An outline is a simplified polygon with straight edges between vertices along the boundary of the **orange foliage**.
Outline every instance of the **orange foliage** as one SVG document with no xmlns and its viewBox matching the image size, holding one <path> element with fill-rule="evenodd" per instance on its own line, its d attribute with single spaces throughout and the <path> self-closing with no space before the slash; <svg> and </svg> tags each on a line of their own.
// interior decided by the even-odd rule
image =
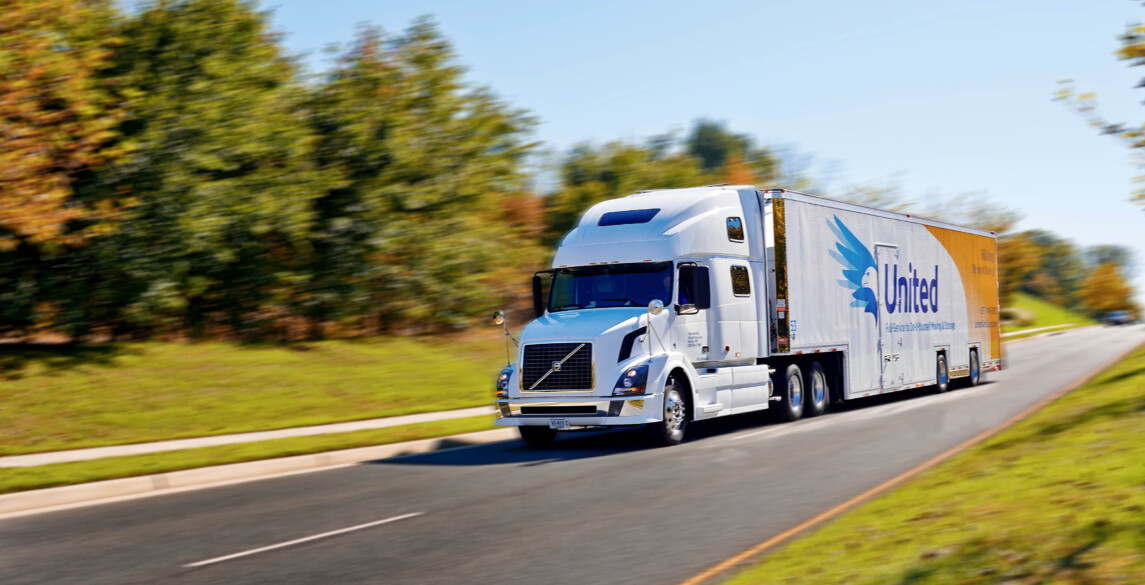
<svg viewBox="0 0 1145 585">
<path fill-rule="evenodd" d="M 741 155 L 732 155 L 728 160 L 726 164 L 724 182 L 734 185 L 751 185 L 755 183 L 756 179 L 755 175 L 751 169 L 746 163 Z"/>
<path fill-rule="evenodd" d="M 93 13 L 86 3 L 73 0 L 18 0 L 4 5 L 4 16 L 0 21 L 0 204 L 0 228 L 34 243 L 77 243 L 82 237 L 63 233 L 67 221 L 98 215 L 72 198 L 71 178 L 77 170 L 100 162 L 102 148 L 112 137 L 117 114 L 108 110 L 106 97 L 96 86 L 93 74 L 108 56 L 107 51 L 94 43 L 69 37 L 65 32 L 87 24 Z M 11 235 L 0 235 L 0 249 L 13 247 L 17 240 Z"/>
</svg>

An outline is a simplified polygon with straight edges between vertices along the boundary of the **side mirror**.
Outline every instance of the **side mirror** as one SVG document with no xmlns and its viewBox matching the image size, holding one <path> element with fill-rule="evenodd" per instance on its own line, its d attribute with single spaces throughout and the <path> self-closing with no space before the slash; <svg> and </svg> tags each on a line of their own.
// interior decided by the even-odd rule
<svg viewBox="0 0 1145 585">
<path fill-rule="evenodd" d="M 505 322 L 505 316 L 503 311 L 496 311 L 493 315 L 492 320 L 495 325 L 503 325 Z"/>
<path fill-rule="evenodd" d="M 648 310 L 650 314 L 655 315 L 659 315 L 663 311 L 664 307 L 663 302 L 658 299 L 653 299 L 648 306 Z"/>
</svg>

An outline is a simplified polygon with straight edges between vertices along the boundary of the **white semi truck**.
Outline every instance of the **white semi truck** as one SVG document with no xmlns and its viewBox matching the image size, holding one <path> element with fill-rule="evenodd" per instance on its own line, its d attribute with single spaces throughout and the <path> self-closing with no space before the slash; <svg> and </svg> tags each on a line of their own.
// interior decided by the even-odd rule
<svg viewBox="0 0 1145 585">
<path fill-rule="evenodd" d="M 667 445 L 681 442 L 688 422 L 769 409 L 785 421 L 822 414 L 830 403 L 931 385 L 944 392 L 957 377 L 978 385 L 985 371 L 1001 368 L 996 238 L 992 233 L 784 190 L 759 190 L 750 186 L 716 186 L 642 192 L 591 206 L 557 248 L 552 267 L 533 278 L 535 319 L 521 333 L 517 358 L 497 379 L 497 425 L 517 426 L 526 443 L 547 444 L 562 429 L 645 424 L 655 439 Z"/>
</svg>

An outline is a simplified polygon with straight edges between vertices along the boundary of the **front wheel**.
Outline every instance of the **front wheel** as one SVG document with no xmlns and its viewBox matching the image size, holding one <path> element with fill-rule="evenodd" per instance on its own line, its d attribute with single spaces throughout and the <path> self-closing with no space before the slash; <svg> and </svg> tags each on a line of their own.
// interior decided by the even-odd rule
<svg viewBox="0 0 1145 585">
<path fill-rule="evenodd" d="M 529 445 L 535 447 L 541 447 L 550 445 L 554 442 L 557 431 L 546 427 L 536 426 L 519 426 L 518 429 L 523 440 Z"/>
<path fill-rule="evenodd" d="M 685 431 L 689 418 L 687 404 L 673 377 L 669 377 L 665 384 L 663 396 L 663 402 L 662 421 L 649 424 L 648 431 L 653 441 L 657 444 L 667 446 L 679 444 L 683 440 Z"/>
</svg>

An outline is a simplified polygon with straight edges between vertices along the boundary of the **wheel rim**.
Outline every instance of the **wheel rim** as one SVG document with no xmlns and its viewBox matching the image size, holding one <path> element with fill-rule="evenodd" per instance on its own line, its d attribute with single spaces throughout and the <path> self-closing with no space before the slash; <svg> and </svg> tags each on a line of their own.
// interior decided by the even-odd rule
<svg viewBox="0 0 1145 585">
<path fill-rule="evenodd" d="M 678 392 L 673 390 L 665 395 L 665 414 L 664 418 L 669 430 L 674 431 L 680 430 L 683 426 L 686 416 L 686 411 L 684 403 Z"/>
<path fill-rule="evenodd" d="M 825 384 L 821 375 L 813 375 L 813 381 L 812 394 L 813 400 L 816 405 L 820 404 L 824 401 L 825 395 Z"/>
<path fill-rule="evenodd" d="M 791 377 L 788 384 L 788 388 L 790 403 L 794 409 L 801 406 L 802 402 L 802 392 L 801 383 L 797 377 Z"/>
</svg>

